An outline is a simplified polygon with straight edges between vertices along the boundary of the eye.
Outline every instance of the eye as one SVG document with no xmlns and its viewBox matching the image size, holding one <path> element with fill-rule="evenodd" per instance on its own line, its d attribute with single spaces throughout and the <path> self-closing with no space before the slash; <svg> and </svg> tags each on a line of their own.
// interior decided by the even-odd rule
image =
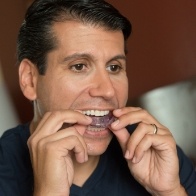
<svg viewBox="0 0 196 196">
<path fill-rule="evenodd" d="M 123 68 L 121 66 L 117 65 L 109 65 L 107 68 L 108 71 L 112 73 L 116 73 L 121 72 L 119 71 Z"/>
<path fill-rule="evenodd" d="M 70 69 L 76 72 L 80 72 L 85 70 L 86 69 L 86 65 L 81 63 L 80 63 L 70 66 Z"/>
</svg>

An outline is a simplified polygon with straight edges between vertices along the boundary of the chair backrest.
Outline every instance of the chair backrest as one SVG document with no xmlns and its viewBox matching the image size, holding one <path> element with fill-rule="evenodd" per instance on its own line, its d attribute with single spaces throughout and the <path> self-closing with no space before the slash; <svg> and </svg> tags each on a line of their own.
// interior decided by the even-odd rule
<svg viewBox="0 0 196 196">
<path fill-rule="evenodd" d="M 178 145 L 184 150 L 187 155 L 196 160 L 196 78 L 192 78 L 192 79 L 170 85 L 155 89 L 151 91 L 146 93 L 140 97 L 136 101 L 137 105 L 147 110 L 157 119 L 163 124 L 168 127 L 174 136 Z"/>
</svg>

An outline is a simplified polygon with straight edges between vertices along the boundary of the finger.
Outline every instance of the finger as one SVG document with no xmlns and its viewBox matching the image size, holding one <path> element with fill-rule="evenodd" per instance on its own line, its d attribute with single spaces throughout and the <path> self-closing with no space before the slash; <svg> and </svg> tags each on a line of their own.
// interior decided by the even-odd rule
<svg viewBox="0 0 196 196">
<path fill-rule="evenodd" d="M 69 110 L 65 110 L 61 111 L 49 112 L 50 113 L 45 115 L 47 115 L 46 121 L 44 117 L 44 123 L 43 121 L 42 126 L 39 126 L 39 129 L 36 129 L 35 133 L 40 132 L 39 130 L 41 129 L 42 130 L 41 133 L 42 136 L 46 136 L 53 133 L 57 132 L 62 126 L 64 123 L 71 124 L 77 123 L 79 124 L 86 125 L 90 124 L 92 120 L 90 117 L 86 116 L 85 115 L 75 111 Z"/>
<path fill-rule="evenodd" d="M 135 149 L 140 142 L 146 134 L 151 134 L 153 133 L 153 129 L 152 125 L 151 125 L 144 123 L 139 123 L 137 127 L 133 133 L 131 135 L 129 139 L 129 141 L 127 145 L 127 149 L 128 151 L 125 156 L 127 157 L 125 158 L 131 159 L 133 157 L 135 150 Z"/>
<path fill-rule="evenodd" d="M 126 128 L 124 128 L 117 130 L 113 130 L 111 126 L 110 129 L 112 132 L 113 132 L 117 139 L 123 151 L 124 152 L 125 152 L 128 140 L 130 136 L 130 135 Z"/>
<path fill-rule="evenodd" d="M 125 127 L 129 124 L 135 123 L 133 120 L 131 123 L 131 115 L 135 116 L 133 111 L 131 114 L 130 112 L 128 116 L 127 114 L 121 116 L 119 119 L 112 123 L 110 127 L 111 127 L 112 132 L 115 134 L 120 144 L 123 149 L 124 153 L 125 152 L 127 143 L 130 137 L 130 135 L 126 128 L 123 127 Z M 130 138 L 134 138 L 130 140 L 135 142 L 133 143 L 136 143 L 140 141 L 144 135 L 148 133 L 146 127 L 139 128 L 142 126 L 140 124 L 144 125 L 143 124 L 145 123 L 139 123 L 139 125 L 133 133 L 135 134 Z M 133 151 L 129 152 L 126 152 L 130 155 L 128 156 L 133 156 Z M 152 131 L 152 127 L 151 125 L 147 125 L 149 129 L 149 133 L 150 131 L 150 127 Z M 143 132 L 139 133 L 138 129 L 142 131 Z M 133 139 L 136 138 L 136 141 Z M 139 109 L 135 110 L 138 111 Z"/>
<path fill-rule="evenodd" d="M 144 136 L 144 137 L 137 146 L 134 152 L 134 157 L 133 155 L 132 161 L 133 163 L 137 163 L 141 161 L 145 153 L 151 148 L 155 151 L 153 152 L 156 153 L 162 156 L 162 158 L 168 156 L 168 151 L 169 149 L 173 151 L 175 148 L 175 143 L 171 135 L 158 135 L 148 134 Z"/>
<path fill-rule="evenodd" d="M 62 138 L 65 138 L 70 136 L 73 135 L 77 136 L 81 143 L 85 146 L 86 146 L 86 145 L 82 136 L 77 130 L 76 127 L 72 126 L 73 127 L 70 127 L 66 129 L 62 129 L 62 130 L 57 132 L 53 134 L 43 138 L 42 141 L 44 141 L 44 143 L 46 143 L 52 141 L 56 141 Z M 82 126 L 80 126 L 82 130 L 83 129 L 85 132 L 85 127 L 82 128 Z"/>
<path fill-rule="evenodd" d="M 125 156 L 127 157 L 125 158 L 131 159 L 133 157 L 136 146 L 137 146 L 144 136 L 146 134 L 151 133 L 153 132 L 152 127 L 152 125 L 149 125 L 144 123 L 140 123 L 132 134 L 130 135 L 126 128 L 122 129 L 113 130 L 113 132 L 116 136 L 120 144 L 123 149 L 124 152 L 127 151 Z M 129 147 L 126 146 L 129 144 Z"/>
<path fill-rule="evenodd" d="M 113 113 L 116 117 L 120 117 L 118 116 L 125 114 L 129 112 L 133 112 L 138 111 L 143 109 L 139 107 L 125 107 L 123 108 L 117 109 L 113 111 Z"/>
<path fill-rule="evenodd" d="M 124 109 L 116 110 L 113 112 L 116 117 L 118 117 L 118 121 L 115 122 L 117 126 L 116 125 L 116 129 L 120 129 L 125 126 L 138 123 L 143 122 L 147 124 L 156 124 L 158 126 L 162 126 L 154 117 L 150 115 L 147 111 L 140 108 L 134 108 L 134 110 L 131 108 L 122 108 Z M 120 120 L 120 124 L 119 122 Z"/>
<path fill-rule="evenodd" d="M 76 136 L 83 146 L 85 149 L 86 147 L 86 145 L 82 136 L 77 130 L 74 126 L 73 126 L 55 133 L 56 134 L 52 134 L 40 139 L 41 140 L 37 140 L 35 137 L 28 141 L 28 145 L 32 147 L 36 148 L 36 146 L 38 146 L 42 148 L 45 144 L 52 142 L 57 141 L 59 140 L 73 135 Z M 83 128 L 84 130 L 86 129 L 84 128 Z"/>
<path fill-rule="evenodd" d="M 66 157 L 72 151 L 74 154 L 77 161 L 81 163 L 85 162 L 88 158 L 87 154 L 87 150 L 86 146 L 82 144 L 81 140 L 75 135 L 71 135 L 65 138 L 62 138 L 58 140 L 45 143 L 43 146 L 40 146 L 40 143 L 38 148 L 43 150 L 39 151 L 42 153 L 43 153 L 52 159 L 58 160 L 59 159 Z"/>
<path fill-rule="evenodd" d="M 39 130 L 47 120 L 50 115 L 50 112 L 49 112 L 45 113 L 45 114 L 36 128 L 37 129 Z"/>
<path fill-rule="evenodd" d="M 127 145 L 127 151 L 128 151 L 125 157 L 129 159 L 132 159 L 135 153 L 135 150 L 143 139 L 148 136 L 153 136 L 158 135 L 156 134 L 154 134 L 154 127 L 151 125 L 143 123 L 140 123 L 136 129 L 132 134 L 130 137 L 129 141 Z M 164 135 L 172 136 L 172 134 L 168 131 L 170 130 L 164 129 L 159 127 L 159 128 L 157 127 L 159 136 L 166 136 Z"/>
<path fill-rule="evenodd" d="M 77 161 L 80 163 L 86 162 L 88 160 L 87 149 L 86 144 L 79 139 L 79 137 L 76 137 L 72 135 L 72 136 L 67 137 L 66 140 L 66 146 L 63 148 L 65 148 L 69 151 L 73 151 L 74 154 Z M 62 140 L 63 142 L 63 139 Z"/>
</svg>

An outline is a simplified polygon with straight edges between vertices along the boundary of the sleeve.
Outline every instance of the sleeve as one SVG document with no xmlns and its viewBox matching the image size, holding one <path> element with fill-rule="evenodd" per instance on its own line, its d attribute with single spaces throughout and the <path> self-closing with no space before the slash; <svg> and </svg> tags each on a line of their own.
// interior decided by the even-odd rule
<svg viewBox="0 0 196 196">
<path fill-rule="evenodd" d="M 189 196 L 195 196 L 196 194 L 196 173 L 195 168 L 192 162 L 191 161 L 183 152 L 179 147 L 177 147 L 178 157 L 179 157 L 180 171 L 180 176 L 181 184 L 183 185 L 187 192 Z"/>
</svg>

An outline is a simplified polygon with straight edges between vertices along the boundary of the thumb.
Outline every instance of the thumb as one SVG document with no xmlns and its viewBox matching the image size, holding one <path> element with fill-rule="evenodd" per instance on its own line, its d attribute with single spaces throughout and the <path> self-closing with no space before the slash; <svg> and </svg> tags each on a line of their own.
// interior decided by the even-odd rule
<svg viewBox="0 0 196 196">
<path fill-rule="evenodd" d="M 123 151 L 124 152 L 125 152 L 127 148 L 127 144 L 130 137 L 130 135 L 126 128 L 122 128 L 117 130 L 115 129 L 115 125 L 113 124 L 111 124 L 110 129 L 116 137 Z"/>
</svg>

